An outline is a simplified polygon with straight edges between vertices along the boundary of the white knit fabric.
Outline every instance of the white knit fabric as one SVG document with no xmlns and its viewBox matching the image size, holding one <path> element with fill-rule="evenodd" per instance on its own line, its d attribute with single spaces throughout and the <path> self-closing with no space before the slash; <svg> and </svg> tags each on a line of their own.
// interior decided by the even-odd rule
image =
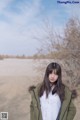
<svg viewBox="0 0 80 120">
<path fill-rule="evenodd" d="M 61 102 L 59 97 L 57 93 L 56 92 L 53 96 L 51 92 L 50 93 L 48 96 L 48 98 L 46 98 L 46 93 L 44 92 L 43 96 L 40 97 L 40 102 L 41 106 L 42 116 L 43 120 L 56 120 L 61 106 Z"/>
</svg>

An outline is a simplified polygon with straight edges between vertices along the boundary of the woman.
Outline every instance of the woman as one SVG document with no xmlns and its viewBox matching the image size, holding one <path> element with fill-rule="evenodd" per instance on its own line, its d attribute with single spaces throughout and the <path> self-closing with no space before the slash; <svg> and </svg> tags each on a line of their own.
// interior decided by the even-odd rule
<svg viewBox="0 0 80 120">
<path fill-rule="evenodd" d="M 36 87 L 32 86 L 29 89 L 29 90 L 31 94 L 31 99 L 32 97 L 30 108 L 30 120 L 73 120 L 74 117 L 76 113 L 76 109 L 73 103 L 73 92 L 70 91 L 68 87 L 65 86 L 62 82 L 62 74 L 60 65 L 57 63 L 53 62 L 51 63 L 47 66 L 46 71 L 45 73 L 43 82 L 37 85 Z"/>
</svg>

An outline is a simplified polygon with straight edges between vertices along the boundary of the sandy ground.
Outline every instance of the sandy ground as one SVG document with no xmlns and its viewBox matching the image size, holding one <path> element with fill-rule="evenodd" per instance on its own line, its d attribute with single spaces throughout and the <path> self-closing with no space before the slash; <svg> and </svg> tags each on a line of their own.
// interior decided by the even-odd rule
<svg viewBox="0 0 80 120">
<path fill-rule="evenodd" d="M 6 60 L 0 61 L 0 112 L 8 112 L 9 119 L 7 120 L 30 120 L 29 117 L 29 111 L 30 99 L 30 95 L 28 91 L 28 87 L 33 84 L 36 84 L 41 81 L 39 78 L 39 74 L 35 69 L 35 62 L 32 60 L 20 60 L 12 59 L 14 60 L 8 59 Z M 79 114 L 80 108 L 80 98 L 78 97 L 74 102 L 77 108 L 77 112 L 74 120 L 80 120 L 80 112 Z"/>
<path fill-rule="evenodd" d="M 27 76 L 22 76 L 18 77 L 14 76 L 10 76 L 4 77 L 5 76 L 1 77 L 0 78 L 0 112 L 8 112 L 9 116 L 9 120 L 29 120 L 29 108 L 30 100 L 30 96 L 28 92 L 28 88 L 32 83 L 31 79 Z"/>
</svg>

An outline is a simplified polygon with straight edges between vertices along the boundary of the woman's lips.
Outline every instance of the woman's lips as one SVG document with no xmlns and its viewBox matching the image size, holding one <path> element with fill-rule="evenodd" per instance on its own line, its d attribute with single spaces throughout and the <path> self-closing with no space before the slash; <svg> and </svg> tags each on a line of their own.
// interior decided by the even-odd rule
<svg viewBox="0 0 80 120">
<path fill-rule="evenodd" d="M 54 79 L 51 79 L 51 81 L 54 81 Z"/>
</svg>

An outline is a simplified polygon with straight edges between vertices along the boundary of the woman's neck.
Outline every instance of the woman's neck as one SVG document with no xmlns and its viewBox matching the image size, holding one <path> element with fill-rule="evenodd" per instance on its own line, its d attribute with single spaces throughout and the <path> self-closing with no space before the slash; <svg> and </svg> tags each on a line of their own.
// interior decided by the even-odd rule
<svg viewBox="0 0 80 120">
<path fill-rule="evenodd" d="M 55 85 L 55 84 L 50 83 L 51 91 L 54 89 Z"/>
</svg>

